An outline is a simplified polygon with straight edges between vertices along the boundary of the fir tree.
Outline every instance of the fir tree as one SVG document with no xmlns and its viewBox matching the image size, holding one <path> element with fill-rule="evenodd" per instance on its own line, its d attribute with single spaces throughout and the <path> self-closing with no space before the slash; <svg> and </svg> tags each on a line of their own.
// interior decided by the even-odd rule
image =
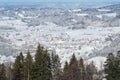
<svg viewBox="0 0 120 80">
<path fill-rule="evenodd" d="M 13 62 L 9 62 L 7 63 L 6 64 L 6 72 L 7 80 L 13 80 L 13 72 L 12 68 L 13 66 Z"/>
<path fill-rule="evenodd" d="M 64 70 L 64 73 L 68 70 L 69 66 L 68 62 L 66 60 L 64 67 L 63 72 Z"/>
<path fill-rule="evenodd" d="M 71 66 L 76 63 L 77 63 L 77 58 L 76 60 L 75 54 L 73 54 L 71 59 L 70 60 L 70 65 L 68 66 Z"/>
<path fill-rule="evenodd" d="M 14 80 L 24 80 L 24 58 L 21 52 L 20 55 L 17 56 L 15 60 L 15 62 L 13 66 L 14 76 Z"/>
<path fill-rule="evenodd" d="M 118 80 L 116 77 L 116 76 L 117 72 L 116 74 L 117 70 L 116 69 L 117 65 L 115 63 L 115 58 L 113 54 L 111 52 L 108 56 L 106 61 L 105 64 L 104 68 L 105 68 L 106 79 L 109 80 Z"/>
<path fill-rule="evenodd" d="M 25 73 L 24 71 L 25 76 L 25 80 L 31 80 L 31 74 L 33 63 L 33 61 L 29 51 L 28 50 L 27 55 L 25 59 L 25 62 L 24 67 L 25 65 L 24 69 L 25 67 Z"/>
<path fill-rule="evenodd" d="M 84 80 L 85 78 L 85 69 L 84 62 L 82 58 L 81 57 L 78 63 L 80 74 L 80 76 L 81 80 Z"/>
<path fill-rule="evenodd" d="M 0 80 L 6 80 L 7 78 L 6 77 L 6 73 L 4 64 L 1 64 L 0 67 Z"/>
<path fill-rule="evenodd" d="M 120 50 L 119 52 L 118 50 L 117 55 L 115 59 L 115 64 L 113 64 L 117 67 L 114 69 L 116 73 L 116 78 L 114 79 L 120 79 Z"/>
<path fill-rule="evenodd" d="M 24 79 L 25 75 L 24 77 L 25 72 L 24 67 L 24 57 L 22 53 L 22 51 L 19 56 L 20 56 L 20 67 L 21 79 L 24 80 Z"/>
<path fill-rule="evenodd" d="M 62 80 L 62 76 L 61 65 L 60 61 L 59 56 L 53 53 L 52 54 L 52 62 L 51 60 L 52 68 L 52 80 Z"/>
<path fill-rule="evenodd" d="M 70 65 L 68 67 L 67 71 L 64 72 L 64 80 L 80 80 L 80 73 L 79 69 L 78 62 L 74 54 L 73 54 L 70 60 Z"/>
<path fill-rule="evenodd" d="M 90 64 L 86 66 L 86 71 L 84 72 L 86 72 L 85 76 L 85 80 L 99 80 L 97 77 L 97 70 L 93 62 L 90 63 Z"/>
<path fill-rule="evenodd" d="M 20 56 L 17 56 L 15 60 L 15 62 L 13 66 L 14 75 L 14 79 L 12 80 L 21 80 L 20 65 Z"/>
<path fill-rule="evenodd" d="M 37 48 L 37 50 L 35 56 L 35 60 L 32 70 L 32 80 L 50 80 L 51 71 L 50 70 L 49 65 L 50 57 L 46 49 L 45 51 L 44 48 L 39 44 Z"/>
</svg>

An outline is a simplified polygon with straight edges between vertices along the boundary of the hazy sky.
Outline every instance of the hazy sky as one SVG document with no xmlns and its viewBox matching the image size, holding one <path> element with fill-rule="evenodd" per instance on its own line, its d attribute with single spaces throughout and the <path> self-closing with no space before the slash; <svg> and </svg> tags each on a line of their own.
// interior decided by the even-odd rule
<svg viewBox="0 0 120 80">
<path fill-rule="evenodd" d="M 0 0 L 0 4 L 2 2 L 120 2 L 120 0 Z"/>
</svg>

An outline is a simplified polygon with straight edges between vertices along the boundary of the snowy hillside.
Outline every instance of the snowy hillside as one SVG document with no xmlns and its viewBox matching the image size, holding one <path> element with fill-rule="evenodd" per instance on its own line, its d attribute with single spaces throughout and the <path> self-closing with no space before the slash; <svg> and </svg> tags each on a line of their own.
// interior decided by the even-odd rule
<svg viewBox="0 0 120 80">
<path fill-rule="evenodd" d="M 117 10 L 117 12 L 112 9 L 106 9 L 101 8 L 95 9 L 96 8 L 90 9 L 86 9 L 81 8 L 77 9 L 71 9 L 51 8 L 19 8 L 8 10 L 7 11 L 4 7 L 3 10 L 1 7 L 0 18 L 0 56 L 0 61 L 3 62 L 7 60 L 8 62 L 11 57 L 13 62 L 14 58 L 10 56 L 14 56 L 21 51 L 25 53 L 26 53 L 28 49 L 29 49 L 31 53 L 35 53 L 35 50 L 38 43 L 40 43 L 50 50 L 55 50 L 56 52 L 60 57 L 63 64 L 66 60 L 69 61 L 70 57 L 74 52 L 77 57 L 78 58 L 82 57 L 85 59 L 89 59 L 89 61 L 94 61 L 103 59 L 104 62 L 105 60 L 106 55 L 104 54 L 101 55 L 101 53 L 98 54 L 95 52 L 103 50 L 105 47 L 113 44 L 114 40 L 118 39 L 120 34 L 120 19 L 118 16 L 119 14 Z M 101 63 L 97 63 L 98 66 Z"/>
</svg>

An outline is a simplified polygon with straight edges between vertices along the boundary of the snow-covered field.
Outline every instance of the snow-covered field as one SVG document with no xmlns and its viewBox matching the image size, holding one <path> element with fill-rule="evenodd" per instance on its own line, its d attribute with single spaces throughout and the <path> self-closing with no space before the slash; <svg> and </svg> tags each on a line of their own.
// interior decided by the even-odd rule
<svg viewBox="0 0 120 80">
<path fill-rule="evenodd" d="M 97 69 L 100 70 L 104 69 L 104 62 L 106 61 L 106 57 L 101 57 L 97 56 L 99 57 L 95 57 L 88 60 L 86 64 L 88 64 L 92 62 L 93 62 Z"/>
</svg>

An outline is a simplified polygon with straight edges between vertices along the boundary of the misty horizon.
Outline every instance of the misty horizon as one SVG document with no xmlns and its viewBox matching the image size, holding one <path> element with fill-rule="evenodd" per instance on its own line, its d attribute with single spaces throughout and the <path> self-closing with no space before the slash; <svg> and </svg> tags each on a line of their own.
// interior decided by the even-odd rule
<svg viewBox="0 0 120 80">
<path fill-rule="evenodd" d="M 69 8 L 71 4 L 72 5 L 78 5 L 83 7 L 88 6 L 92 7 L 95 6 L 93 7 L 98 6 L 110 5 L 119 4 L 120 2 L 115 1 L 115 2 L 110 1 L 112 2 L 108 1 L 110 2 L 83 2 L 85 1 L 81 2 L 51 2 L 53 1 L 49 2 L 43 2 L 45 1 L 41 2 L 30 2 L 32 1 L 28 2 L 21 2 L 23 1 L 19 2 L 6 2 L 2 1 L 4 2 L 1 1 L 0 6 L 35 6 L 33 7 L 38 6 L 42 6 L 46 7 L 44 6 L 49 7 L 58 7 L 59 5 L 59 7 L 64 5 L 64 4 L 68 5 Z"/>
</svg>

